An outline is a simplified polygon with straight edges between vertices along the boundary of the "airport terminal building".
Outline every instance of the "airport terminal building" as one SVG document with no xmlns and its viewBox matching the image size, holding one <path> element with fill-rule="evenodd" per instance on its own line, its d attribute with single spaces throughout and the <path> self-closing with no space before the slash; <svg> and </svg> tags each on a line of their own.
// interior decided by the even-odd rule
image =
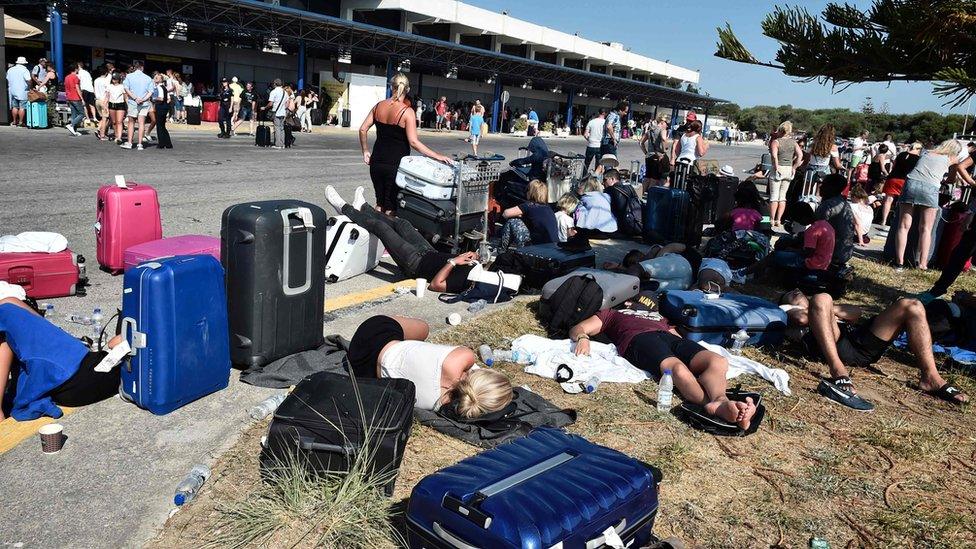
<svg viewBox="0 0 976 549">
<path fill-rule="evenodd" d="M 625 98 L 636 114 L 669 113 L 676 121 L 687 108 L 705 112 L 720 100 L 694 92 L 699 80 L 699 72 L 632 52 L 619 43 L 605 43 L 451 0 L 73 0 L 69 1 L 0 0 L 4 13 L 43 30 L 42 34 L 22 39 L 6 39 L 0 51 L 7 64 L 24 55 L 32 66 L 42 56 L 54 61 L 63 80 L 63 67 L 77 60 L 95 67 L 106 61 L 121 66 L 142 59 L 147 71 L 173 69 L 205 90 L 225 76 L 254 81 L 260 90 L 276 78 L 302 86 L 321 87 L 332 99 L 330 113 L 336 120 L 347 109 L 350 127 L 356 128 L 376 100 L 385 96 L 387 77 L 398 70 L 409 74 L 414 94 L 429 104 L 443 95 L 450 102 L 483 101 L 496 132 L 503 98 L 511 111 L 524 111 L 531 106 L 541 115 L 556 113 L 569 125 Z"/>
</svg>

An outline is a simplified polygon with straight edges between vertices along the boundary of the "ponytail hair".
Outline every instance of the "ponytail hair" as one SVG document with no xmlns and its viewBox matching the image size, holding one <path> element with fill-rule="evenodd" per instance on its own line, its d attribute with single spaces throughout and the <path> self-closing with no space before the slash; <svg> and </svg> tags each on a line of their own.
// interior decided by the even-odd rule
<svg viewBox="0 0 976 549">
<path fill-rule="evenodd" d="M 457 401 L 457 411 L 462 417 L 473 418 L 501 410 L 513 400 L 513 390 L 511 380 L 504 374 L 496 370 L 484 369 L 470 370 L 465 379 L 459 382 L 454 389 L 454 397 Z"/>
<path fill-rule="evenodd" d="M 389 83 L 392 93 L 391 97 L 395 102 L 405 98 L 410 89 L 410 85 L 408 77 L 405 74 L 398 72 L 391 78 Z"/>
</svg>

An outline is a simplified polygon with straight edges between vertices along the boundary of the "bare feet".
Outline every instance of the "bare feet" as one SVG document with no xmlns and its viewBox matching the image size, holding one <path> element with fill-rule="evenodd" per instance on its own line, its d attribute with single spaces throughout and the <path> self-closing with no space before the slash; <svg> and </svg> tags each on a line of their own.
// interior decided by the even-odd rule
<svg viewBox="0 0 976 549">
<path fill-rule="evenodd" d="M 751 398 L 747 398 L 745 402 L 732 401 L 724 397 L 706 404 L 704 408 L 707 413 L 731 423 L 735 423 L 744 430 L 748 429 L 751 423 L 751 420 L 756 411 L 756 407 Z"/>
</svg>

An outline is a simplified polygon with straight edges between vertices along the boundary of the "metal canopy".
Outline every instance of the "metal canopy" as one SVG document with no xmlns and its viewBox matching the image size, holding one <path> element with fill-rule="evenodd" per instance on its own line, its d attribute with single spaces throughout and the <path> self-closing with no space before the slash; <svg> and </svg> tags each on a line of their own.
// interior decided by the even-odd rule
<svg viewBox="0 0 976 549">
<path fill-rule="evenodd" d="M 308 46 L 338 52 L 356 52 L 411 60 L 417 66 L 455 67 L 464 71 L 561 87 L 565 91 L 584 92 L 590 96 L 603 96 L 679 108 L 708 108 L 724 100 L 658 85 L 541 62 L 333 17 L 275 5 L 256 0 L 72 0 L 64 6 L 70 11 L 142 21 L 149 19 L 160 23 L 181 22 L 192 28 L 239 40 L 245 37 L 273 37 L 282 42 L 304 41 Z M 47 5 L 44 0 L 0 0 L 0 5 Z"/>
</svg>

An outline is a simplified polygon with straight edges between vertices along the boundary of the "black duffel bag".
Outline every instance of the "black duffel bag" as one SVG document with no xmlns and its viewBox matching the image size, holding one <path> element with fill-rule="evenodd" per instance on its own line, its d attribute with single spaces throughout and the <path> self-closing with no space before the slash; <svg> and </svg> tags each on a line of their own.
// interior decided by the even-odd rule
<svg viewBox="0 0 976 549">
<path fill-rule="evenodd" d="M 416 388 L 410 380 L 395 378 L 373 379 L 357 379 L 352 374 L 342 375 L 321 371 L 303 379 L 286 398 L 275 412 L 260 457 L 261 472 L 267 477 L 295 463 L 305 467 L 315 475 L 346 474 L 356 466 L 367 472 L 367 476 L 391 475 L 384 487 L 387 495 L 392 495 L 397 473 L 411 429 Z"/>
</svg>

